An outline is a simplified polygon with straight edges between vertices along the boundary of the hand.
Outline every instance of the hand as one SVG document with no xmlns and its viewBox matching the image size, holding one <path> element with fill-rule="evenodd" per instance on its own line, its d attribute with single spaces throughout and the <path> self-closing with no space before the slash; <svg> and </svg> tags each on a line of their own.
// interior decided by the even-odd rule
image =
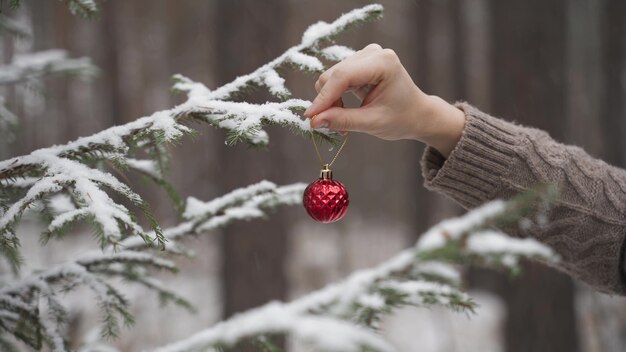
<svg viewBox="0 0 626 352">
<path fill-rule="evenodd" d="M 364 132 L 386 140 L 415 139 L 431 145 L 447 157 L 459 140 L 465 124 L 465 117 L 463 112 L 438 97 L 425 94 L 415 84 L 393 50 L 389 49 L 382 49 L 380 45 L 371 44 L 358 52 L 333 66 L 321 75 L 315 84 L 318 94 L 309 108 L 305 112 L 305 116 L 312 118 L 311 123 L 313 128 L 327 127 L 334 130 Z M 340 97 L 347 91 L 354 93 L 362 102 L 360 108 L 344 108 Z"/>
</svg>

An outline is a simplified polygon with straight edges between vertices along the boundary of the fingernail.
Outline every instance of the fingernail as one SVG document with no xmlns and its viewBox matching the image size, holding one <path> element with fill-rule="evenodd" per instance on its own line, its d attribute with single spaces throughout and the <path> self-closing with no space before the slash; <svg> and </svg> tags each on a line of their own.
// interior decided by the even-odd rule
<svg viewBox="0 0 626 352">
<path fill-rule="evenodd" d="M 310 105 L 304 112 L 305 117 L 306 116 L 309 116 L 310 115 L 311 107 Z"/>
</svg>

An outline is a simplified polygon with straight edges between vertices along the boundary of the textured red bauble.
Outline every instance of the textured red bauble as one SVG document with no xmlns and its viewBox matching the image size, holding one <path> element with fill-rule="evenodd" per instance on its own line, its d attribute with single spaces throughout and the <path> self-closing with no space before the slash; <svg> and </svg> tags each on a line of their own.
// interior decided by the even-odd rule
<svg viewBox="0 0 626 352">
<path fill-rule="evenodd" d="M 337 181 L 332 179 L 332 174 L 329 173 L 322 176 L 317 180 L 308 185 L 304 192 L 303 200 L 303 204 L 308 214 L 315 220 L 324 223 L 328 223 L 338 221 L 346 214 L 349 203 L 349 198 L 348 193 L 344 185 Z"/>
</svg>

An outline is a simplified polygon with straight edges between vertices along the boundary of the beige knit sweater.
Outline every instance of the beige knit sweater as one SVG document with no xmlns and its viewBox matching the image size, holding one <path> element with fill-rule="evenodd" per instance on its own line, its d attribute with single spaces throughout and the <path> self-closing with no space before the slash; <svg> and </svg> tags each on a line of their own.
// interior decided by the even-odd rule
<svg viewBox="0 0 626 352">
<path fill-rule="evenodd" d="M 516 229 L 511 235 L 522 237 L 531 236 L 553 248 L 562 258 L 561 269 L 601 291 L 609 293 L 625 294 L 623 249 L 626 231 L 626 171 L 609 165 L 602 161 L 591 157 L 580 148 L 557 143 L 546 133 L 540 130 L 521 126 L 492 117 L 465 103 L 455 104 L 466 114 L 466 125 L 460 140 L 450 156 L 446 159 L 432 147 L 427 147 L 422 159 L 422 170 L 427 188 L 441 192 L 468 208 L 474 207 L 493 199 L 506 199 L 539 183 L 552 183 L 560 187 L 559 199 L 549 213 L 549 225 L 541 229 L 535 227 L 526 233 Z"/>
</svg>

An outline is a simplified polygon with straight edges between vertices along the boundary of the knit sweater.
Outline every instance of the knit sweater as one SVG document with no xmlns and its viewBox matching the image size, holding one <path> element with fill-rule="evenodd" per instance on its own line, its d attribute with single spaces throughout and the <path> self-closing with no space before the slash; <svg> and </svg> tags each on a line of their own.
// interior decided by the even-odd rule
<svg viewBox="0 0 626 352">
<path fill-rule="evenodd" d="M 422 158 L 422 170 L 427 188 L 445 194 L 468 209 L 494 199 L 507 199 L 538 184 L 550 183 L 559 186 L 558 198 L 548 214 L 548 226 L 533 226 L 528 230 L 515 229 L 508 232 L 511 236 L 522 237 L 531 236 L 555 250 L 561 257 L 559 268 L 602 292 L 622 294 L 626 293 L 623 252 L 626 230 L 626 171 L 612 166 L 590 156 L 578 147 L 564 145 L 556 142 L 545 132 L 537 129 L 525 127 L 498 119 L 480 111 L 467 103 L 456 103 L 457 107 L 465 112 L 466 124 L 458 144 L 447 159 L 432 147 L 427 147 Z"/>
</svg>

